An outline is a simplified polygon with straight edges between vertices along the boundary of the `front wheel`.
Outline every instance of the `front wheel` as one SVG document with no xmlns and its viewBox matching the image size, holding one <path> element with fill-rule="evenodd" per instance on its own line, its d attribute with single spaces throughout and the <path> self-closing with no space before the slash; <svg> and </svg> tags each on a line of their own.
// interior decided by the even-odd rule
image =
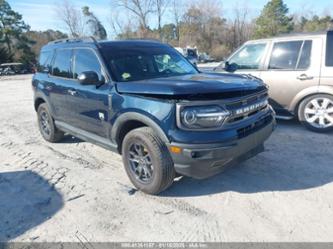
<svg viewBox="0 0 333 249">
<path fill-rule="evenodd" d="M 151 128 L 143 127 L 131 131 L 126 135 L 123 142 L 122 151 L 123 162 L 128 176 L 135 187 L 148 194 L 157 194 L 169 187 L 173 182 L 175 175 L 174 165 L 172 159 L 166 146 L 163 142 L 154 132 Z"/>
<path fill-rule="evenodd" d="M 318 132 L 325 132 L 333 130 L 333 96 L 326 94 L 317 94 L 319 95 L 314 95 L 307 98 L 302 101 L 299 107 L 298 112 L 298 116 L 301 123 L 307 128 L 313 131 Z"/>
</svg>

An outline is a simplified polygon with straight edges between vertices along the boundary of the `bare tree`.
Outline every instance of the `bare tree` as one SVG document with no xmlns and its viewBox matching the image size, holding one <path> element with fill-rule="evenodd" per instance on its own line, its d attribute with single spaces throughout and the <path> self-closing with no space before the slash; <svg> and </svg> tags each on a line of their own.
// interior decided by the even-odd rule
<svg viewBox="0 0 333 249">
<path fill-rule="evenodd" d="M 133 38 L 129 35 L 133 34 L 132 28 L 134 28 L 134 24 L 133 26 L 132 21 L 130 18 L 124 18 L 124 16 L 120 16 L 118 11 L 115 9 L 112 10 L 109 20 L 111 27 L 112 31 L 113 29 L 113 34 L 115 38 L 121 38 L 126 39 Z M 127 12 L 125 16 L 129 16 Z"/>
<path fill-rule="evenodd" d="M 57 15 L 60 19 L 66 26 L 69 32 L 69 36 L 74 37 L 79 37 L 84 35 L 85 24 L 83 19 L 83 15 L 80 9 L 75 8 L 75 6 L 68 0 L 64 0 L 61 2 L 56 4 L 56 11 Z"/>
<path fill-rule="evenodd" d="M 145 34 L 149 28 L 148 23 L 148 15 L 154 12 L 154 0 L 118 0 L 118 5 L 130 11 L 134 16 L 138 18 L 140 25 L 140 29 L 143 30 L 143 36 L 145 36 Z"/>
<path fill-rule="evenodd" d="M 224 24 L 224 19 L 222 19 L 222 12 L 221 3 L 217 0 L 201 0 L 193 3 L 189 6 L 187 10 L 184 14 L 182 18 L 181 28 L 180 32 L 181 36 L 180 39 L 180 43 L 184 46 L 197 46 L 201 50 L 205 51 L 209 51 L 213 45 L 213 40 L 221 40 L 217 37 L 222 33 L 222 29 Z"/>
<path fill-rule="evenodd" d="M 233 11 L 234 16 L 232 21 L 231 22 L 231 32 L 233 36 L 233 47 L 236 48 L 238 47 L 250 38 L 251 32 L 252 31 L 251 26 L 249 20 L 249 10 L 246 4 L 244 2 L 243 4 L 237 3 L 234 8 Z"/>
<path fill-rule="evenodd" d="M 158 23 L 158 30 L 160 39 L 162 39 L 162 18 L 165 12 L 169 2 L 168 0 L 155 0 L 156 11 L 157 15 Z"/>
<path fill-rule="evenodd" d="M 292 16 L 294 23 L 294 31 L 297 32 L 304 32 L 304 30 L 307 20 L 310 20 L 315 14 L 312 7 L 307 2 L 303 2 L 305 3 L 302 3 L 292 15 Z"/>
<path fill-rule="evenodd" d="M 111 15 L 109 19 L 110 24 L 113 31 L 114 36 L 118 36 L 119 34 L 123 34 L 124 32 L 124 28 L 123 24 L 119 21 L 119 17 L 118 13 L 111 13 Z"/>
<path fill-rule="evenodd" d="M 183 13 L 182 12 L 182 0 L 173 0 L 172 3 L 172 7 L 171 9 L 174 20 L 174 23 L 176 27 L 175 33 L 176 39 L 179 43 L 180 37 L 180 25 L 181 17 Z"/>
</svg>

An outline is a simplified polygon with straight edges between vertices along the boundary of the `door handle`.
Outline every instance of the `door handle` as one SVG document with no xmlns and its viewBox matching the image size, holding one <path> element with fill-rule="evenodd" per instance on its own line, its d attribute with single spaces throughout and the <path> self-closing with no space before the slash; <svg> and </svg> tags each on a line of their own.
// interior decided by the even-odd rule
<svg viewBox="0 0 333 249">
<path fill-rule="evenodd" d="M 77 91 L 76 90 L 72 90 L 71 89 L 67 90 L 68 93 L 73 96 L 77 94 Z"/>
<path fill-rule="evenodd" d="M 311 76 L 309 76 L 305 74 L 302 74 L 296 78 L 303 81 L 306 80 L 311 80 L 315 77 Z"/>
</svg>

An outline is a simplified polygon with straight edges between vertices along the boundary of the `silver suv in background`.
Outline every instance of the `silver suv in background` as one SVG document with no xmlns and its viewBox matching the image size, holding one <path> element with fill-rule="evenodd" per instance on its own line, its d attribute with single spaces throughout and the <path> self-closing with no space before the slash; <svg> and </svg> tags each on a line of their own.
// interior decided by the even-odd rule
<svg viewBox="0 0 333 249">
<path fill-rule="evenodd" d="M 219 72 L 226 71 L 252 75 L 262 79 L 269 87 L 270 98 L 271 104 L 280 118 L 290 119 L 296 117 L 308 128 L 314 131 L 321 132 L 325 132 L 333 129 L 333 31 L 330 31 L 321 33 L 297 34 L 266 39 L 248 41 L 230 56 L 228 60 L 213 70 Z"/>
</svg>

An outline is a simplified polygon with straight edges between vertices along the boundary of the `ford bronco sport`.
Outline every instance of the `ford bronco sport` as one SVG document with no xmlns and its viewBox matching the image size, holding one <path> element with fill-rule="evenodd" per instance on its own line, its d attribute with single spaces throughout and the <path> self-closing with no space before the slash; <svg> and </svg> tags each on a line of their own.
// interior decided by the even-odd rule
<svg viewBox="0 0 333 249">
<path fill-rule="evenodd" d="M 214 70 L 216 72 L 225 70 L 240 73 L 250 74 L 262 79 L 269 87 L 270 102 L 279 117 L 285 119 L 291 119 L 296 116 L 308 129 L 318 132 L 325 132 L 333 130 L 333 31 L 326 32 L 293 34 L 280 36 L 273 38 L 249 41 L 247 42 L 227 59 L 227 63 L 222 64 Z"/>
<path fill-rule="evenodd" d="M 52 42 L 42 48 L 37 73 L 33 76 L 34 105 L 38 118 L 39 129 L 44 139 L 50 142 L 57 142 L 67 133 L 121 154 L 126 171 L 133 184 L 142 191 L 151 194 L 157 194 L 170 186 L 176 174 L 198 178 L 204 178 L 214 175 L 226 167 L 251 157 L 263 151 L 263 144 L 272 132 L 275 126 L 274 112 L 269 105 L 266 85 L 260 80 L 254 77 L 225 74 L 202 74 L 179 53 L 168 45 L 152 41 L 112 41 L 98 42 L 91 38 L 63 40 Z"/>
</svg>

